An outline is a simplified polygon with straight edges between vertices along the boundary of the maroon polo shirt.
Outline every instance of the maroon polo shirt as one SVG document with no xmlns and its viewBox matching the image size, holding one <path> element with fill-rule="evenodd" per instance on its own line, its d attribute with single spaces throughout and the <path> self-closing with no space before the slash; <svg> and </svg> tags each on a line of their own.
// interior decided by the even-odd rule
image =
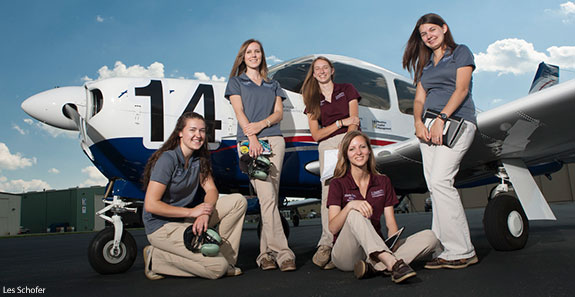
<svg viewBox="0 0 575 297">
<path fill-rule="evenodd" d="M 339 120 L 349 117 L 349 102 L 353 100 L 361 101 L 361 96 L 352 84 L 347 83 L 339 84 L 334 82 L 334 87 L 330 104 L 321 93 L 320 110 L 321 114 L 318 122 L 323 127 L 329 126 Z M 342 127 L 324 139 L 330 138 L 336 135 L 346 133 L 348 129 L 347 127 Z M 307 109 L 303 112 L 307 114 Z"/>
<path fill-rule="evenodd" d="M 340 206 L 343 209 L 351 200 L 367 200 L 373 209 L 373 215 L 369 218 L 373 226 L 382 239 L 384 238 L 381 232 L 381 217 L 386 206 L 393 206 L 399 202 L 397 198 L 393 187 L 389 178 L 384 175 L 371 175 L 366 193 L 367 197 L 363 197 L 351 174 L 349 169 L 345 176 L 331 180 L 329 187 L 327 206 L 334 205 Z"/>
</svg>

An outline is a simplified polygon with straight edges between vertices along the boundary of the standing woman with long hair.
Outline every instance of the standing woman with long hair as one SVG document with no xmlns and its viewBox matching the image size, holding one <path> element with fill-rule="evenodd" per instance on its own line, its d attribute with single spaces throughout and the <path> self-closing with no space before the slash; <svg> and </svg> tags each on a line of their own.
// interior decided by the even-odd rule
<svg viewBox="0 0 575 297">
<path fill-rule="evenodd" d="M 321 55 L 313 61 L 301 89 L 306 108 L 303 112 L 307 114 L 310 131 L 314 140 L 319 142 L 318 149 L 320 165 L 320 176 L 324 177 L 325 158 L 324 153 L 329 150 L 337 150 L 342 139 L 347 131 L 353 131 L 359 129 L 358 103 L 361 97 L 352 84 L 337 84 L 333 82 L 335 70 L 331 61 Z M 329 264 L 333 241 L 333 237 L 328 227 L 328 217 L 327 200 L 329 185 L 329 180 L 322 180 L 321 216 L 322 222 L 322 233 L 318 244 L 318 248 L 312 259 L 313 263 L 322 268 L 327 269 L 333 268 L 333 265 Z"/>
<path fill-rule="evenodd" d="M 264 152 L 260 141 L 267 141 L 271 148 L 271 154 L 269 160 L 271 164 L 268 176 L 265 180 L 249 178 L 256 191 L 260 202 L 262 229 L 260 243 L 260 253 L 256 260 L 257 264 L 264 270 L 276 269 L 279 265 L 280 271 L 291 271 L 296 269 L 295 256 L 288 245 L 287 239 L 283 231 L 278 205 L 279 186 L 285 150 L 285 142 L 279 125 L 283 117 L 283 106 L 282 101 L 287 97 L 277 81 L 271 80 L 267 77 L 267 67 L 263 47 L 259 41 L 251 39 L 243 43 L 236 57 L 225 93 L 225 97 L 230 100 L 238 121 L 237 133 L 238 153 L 241 157 L 240 143 L 249 140 L 249 154 L 252 158 L 256 158 Z"/>
<path fill-rule="evenodd" d="M 406 46 L 403 58 L 403 67 L 415 75 L 416 90 L 414 109 L 415 132 L 420 141 L 420 148 L 422 155 L 425 179 L 432 199 L 433 213 L 432 228 L 443 246 L 443 252 L 425 266 L 429 269 L 450 268 L 455 269 L 464 268 L 479 261 L 471 241 L 468 224 L 460 197 L 454 186 L 454 179 L 459 169 L 461 160 L 473 142 L 477 124 L 474 103 L 472 99 L 472 73 L 475 67 L 473 54 L 467 46 L 455 43 L 449 27 L 439 15 L 431 13 L 423 16 L 418 20 Z M 445 122 L 452 115 L 465 120 L 462 132 L 451 148 L 441 144 Z M 426 109 L 434 110 L 440 113 L 428 129 L 423 121 L 423 114 Z"/>
<path fill-rule="evenodd" d="M 146 189 L 143 216 L 146 235 L 151 245 L 144 247 L 145 273 L 146 277 L 151 280 L 163 279 L 165 275 L 199 277 L 215 279 L 225 275 L 232 276 L 239 275 L 243 272 L 235 265 L 237 261 L 239 246 L 247 204 L 246 200 L 241 194 L 233 194 L 220 197 L 213 178 L 206 138 L 206 122 L 202 116 L 193 112 L 185 112 L 177 121 L 176 126 L 167 140 L 150 158 L 145 168 L 143 182 Z M 208 257 L 188 249 L 184 240 L 184 234 L 190 231 L 197 237 L 217 224 L 222 240 L 220 251 L 216 256 Z M 198 195 L 199 186 L 205 191 L 205 196 Z"/>
</svg>

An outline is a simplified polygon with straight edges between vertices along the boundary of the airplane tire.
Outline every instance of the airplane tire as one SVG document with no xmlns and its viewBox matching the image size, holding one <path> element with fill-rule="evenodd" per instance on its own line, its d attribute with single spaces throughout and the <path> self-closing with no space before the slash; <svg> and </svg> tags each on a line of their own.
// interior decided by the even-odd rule
<svg viewBox="0 0 575 297">
<path fill-rule="evenodd" d="M 283 230 L 287 240 L 288 238 L 289 240 L 290 231 L 289 224 L 287 220 L 281 215 L 280 214 Z M 257 232 L 258 238 L 261 238 L 262 227 L 261 216 L 257 228 Z"/>
<path fill-rule="evenodd" d="M 501 194 L 490 200 L 485 210 L 483 220 L 484 230 L 487 238 L 492 247 L 496 250 L 503 251 L 508 251 L 521 249 L 527 244 L 529 229 L 529 222 L 518 199 L 512 196 Z"/>
<path fill-rule="evenodd" d="M 113 274 L 122 273 L 128 270 L 133 264 L 137 255 L 137 245 L 132 235 L 124 229 L 120 244 L 120 251 L 119 255 L 113 255 L 112 250 L 114 238 L 114 227 L 108 227 L 98 233 L 93 239 L 90 244 L 88 254 L 89 262 L 94 270 L 101 274 Z"/>
<path fill-rule="evenodd" d="M 300 218 L 297 214 L 292 217 L 292 222 L 294 227 L 298 227 L 300 222 Z"/>
</svg>

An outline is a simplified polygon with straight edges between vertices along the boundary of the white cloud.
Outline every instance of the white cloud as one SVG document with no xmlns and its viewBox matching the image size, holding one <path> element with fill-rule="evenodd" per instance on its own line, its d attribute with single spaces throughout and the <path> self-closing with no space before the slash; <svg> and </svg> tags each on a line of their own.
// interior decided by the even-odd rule
<svg viewBox="0 0 575 297">
<path fill-rule="evenodd" d="M 274 55 L 273 55 L 266 57 L 266 61 L 269 67 L 270 66 L 283 62 L 284 61 L 280 59 Z"/>
<path fill-rule="evenodd" d="M 507 74 L 511 74 L 518 75 L 533 72 L 537 69 L 537 65 L 544 60 L 547 63 L 559 66 L 560 68 L 575 69 L 575 46 L 564 46 L 560 47 L 554 46 L 547 49 L 549 55 L 535 50 L 533 44 L 521 39 L 511 38 L 509 39 L 499 40 L 489 45 L 485 53 L 480 53 L 475 56 L 477 68 L 477 71 L 496 72 L 500 75 Z"/>
<path fill-rule="evenodd" d="M 83 174 L 88 175 L 88 179 L 87 179 L 78 186 L 80 187 L 88 187 L 97 185 L 100 186 L 104 186 L 108 183 L 108 179 L 94 166 L 90 166 L 83 168 L 81 171 Z"/>
<path fill-rule="evenodd" d="M 15 124 L 13 124 L 12 128 L 19 132 L 22 135 L 27 135 L 28 133 L 28 131 L 23 129 L 19 126 Z"/>
<path fill-rule="evenodd" d="M 102 16 L 98 15 L 96 17 L 96 21 L 100 23 L 103 23 L 104 22 L 104 18 Z"/>
<path fill-rule="evenodd" d="M 107 65 L 102 67 L 98 70 L 99 77 L 96 80 L 104 79 L 114 77 L 147 77 L 164 78 L 164 66 L 162 63 L 156 62 L 153 63 L 147 67 L 142 66 L 138 65 L 133 65 L 128 67 L 120 61 L 114 63 L 114 68 L 110 70 Z M 81 79 L 84 81 L 92 81 L 91 77 L 85 76 Z"/>
<path fill-rule="evenodd" d="M 60 172 L 59 170 L 55 168 L 52 168 L 47 171 L 50 173 L 55 174 L 59 174 Z"/>
<path fill-rule="evenodd" d="M 206 81 L 225 82 L 226 78 L 224 77 L 223 76 L 218 78 L 216 75 L 212 75 L 210 78 L 206 73 L 202 72 L 195 72 L 194 74 L 194 78 L 198 80 Z"/>
<path fill-rule="evenodd" d="M 0 142 L 0 169 L 4 169 L 13 170 L 28 167 L 36 164 L 37 160 L 35 157 L 29 158 L 22 157 L 20 153 L 12 154 L 6 144 Z"/>
<path fill-rule="evenodd" d="M 47 133 L 54 138 L 61 137 L 67 138 L 74 139 L 78 138 L 79 132 L 77 131 L 71 131 L 53 127 L 38 121 L 34 121 L 34 120 L 27 118 L 29 119 L 24 119 L 24 122 L 29 125 L 38 129 L 43 132 Z"/>
<path fill-rule="evenodd" d="M 53 188 L 46 182 L 41 180 L 35 179 L 26 181 L 26 180 L 19 179 L 13 180 L 8 180 L 5 176 L 0 176 L 0 191 L 4 192 L 15 193 L 22 193 L 32 191 L 38 191 L 47 190 Z"/>
<path fill-rule="evenodd" d="M 575 23 L 575 2 L 569 1 L 566 2 L 561 4 L 560 4 L 558 9 L 546 9 L 545 12 L 557 17 L 561 18 L 561 21 L 565 24 L 571 24 Z"/>
</svg>

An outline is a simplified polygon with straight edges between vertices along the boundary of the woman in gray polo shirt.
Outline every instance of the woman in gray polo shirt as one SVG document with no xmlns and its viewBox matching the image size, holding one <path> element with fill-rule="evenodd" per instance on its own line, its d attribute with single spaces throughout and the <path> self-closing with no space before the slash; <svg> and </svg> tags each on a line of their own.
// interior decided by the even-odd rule
<svg viewBox="0 0 575 297">
<path fill-rule="evenodd" d="M 151 245 L 144 247 L 145 274 L 148 279 L 153 280 L 163 279 L 163 275 L 184 276 L 194 276 L 215 279 L 224 275 L 233 276 L 241 274 L 241 270 L 235 266 L 237 260 L 241 235 L 247 204 L 246 199 L 240 194 L 225 195 L 220 198 L 211 173 L 210 157 L 206 140 L 206 122 L 200 114 L 186 111 L 178 120 L 175 128 L 167 140 L 150 158 L 145 169 L 143 179 L 146 190 L 143 218 L 146 234 Z M 204 256 L 200 253 L 188 250 L 184 243 L 184 233 L 189 227 L 196 236 L 217 225 L 219 224 L 218 230 L 223 240 L 219 254 L 213 257 Z M 203 189 L 205 195 L 198 195 L 199 186 Z"/>
<path fill-rule="evenodd" d="M 267 67 L 263 47 L 259 41 L 251 39 L 243 43 L 235 60 L 225 92 L 225 97 L 230 100 L 238 121 L 237 134 L 238 150 L 239 155 L 239 143 L 248 140 L 249 144 L 249 155 L 255 158 L 264 152 L 260 140 L 268 142 L 271 147 L 271 154 L 269 158 L 271 164 L 268 177 L 264 180 L 251 178 L 251 182 L 257 192 L 261 210 L 262 230 L 260 242 L 260 253 L 255 262 L 264 270 L 276 269 L 279 265 L 280 271 L 292 271 L 296 269 L 294 252 L 288 247 L 288 243 L 283 231 L 278 205 L 279 186 L 285 149 L 285 142 L 279 125 L 283 116 L 283 106 L 282 101 L 287 97 L 278 82 L 267 78 Z"/>
<path fill-rule="evenodd" d="M 432 199 L 433 211 L 432 229 L 436 234 L 443 246 L 443 251 L 433 260 L 424 266 L 429 269 L 449 268 L 456 269 L 463 268 L 478 262 L 474 247 L 471 242 L 468 224 L 459 194 L 453 185 L 461 160 L 473 142 L 476 126 L 475 108 L 472 98 L 472 73 L 475 68 L 473 55 L 467 46 L 455 43 L 449 27 L 439 15 L 431 13 L 423 16 L 418 20 L 406 46 L 403 58 L 403 67 L 414 73 L 414 80 L 417 85 L 414 106 L 415 135 L 420 139 L 420 148 L 422 155 L 425 179 Z M 452 147 L 442 146 L 442 138 L 445 122 L 452 115 L 466 120 L 463 131 Z M 422 115 L 427 108 L 441 112 L 428 129 L 423 122 Z"/>
</svg>

